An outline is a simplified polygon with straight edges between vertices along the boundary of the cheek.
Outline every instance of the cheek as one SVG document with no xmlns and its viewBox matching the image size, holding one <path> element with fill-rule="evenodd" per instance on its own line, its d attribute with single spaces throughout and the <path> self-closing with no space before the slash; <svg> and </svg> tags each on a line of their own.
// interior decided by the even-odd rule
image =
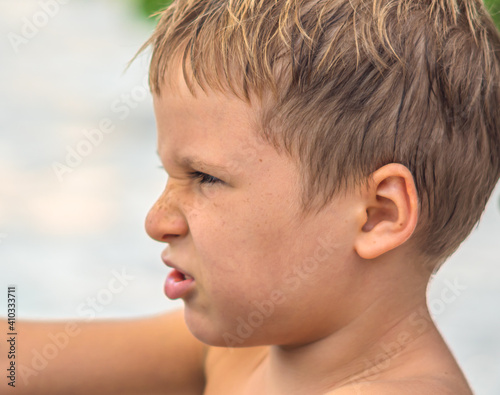
<svg viewBox="0 0 500 395">
<path fill-rule="evenodd" d="M 344 262 L 349 255 L 344 233 L 331 229 L 320 231 L 318 227 L 294 228 L 276 222 L 266 225 L 253 223 L 246 226 L 235 226 L 239 221 L 226 221 L 220 216 L 200 218 L 198 224 L 192 228 L 202 281 L 203 303 L 202 325 L 206 331 L 204 340 L 219 345 L 228 345 L 218 338 L 222 333 L 230 334 L 232 339 L 245 342 L 230 345 L 254 345 L 285 341 L 298 341 L 313 335 L 307 332 L 292 335 L 286 328 L 299 326 L 306 315 L 311 322 L 317 317 L 322 317 L 315 325 L 321 333 L 324 319 L 328 314 L 324 300 L 338 300 L 344 287 L 342 283 Z"/>
<path fill-rule="evenodd" d="M 277 221 L 272 221 L 268 213 L 248 209 L 237 212 L 228 208 L 227 210 L 214 210 L 215 215 L 199 214 L 190 225 L 190 229 L 196 254 L 199 261 L 199 270 L 203 277 L 204 287 L 213 297 L 228 297 L 232 303 L 236 295 L 239 300 L 244 300 L 273 288 L 285 269 L 285 265 L 290 261 L 290 246 L 286 243 L 291 239 L 286 232 L 287 228 Z"/>
</svg>

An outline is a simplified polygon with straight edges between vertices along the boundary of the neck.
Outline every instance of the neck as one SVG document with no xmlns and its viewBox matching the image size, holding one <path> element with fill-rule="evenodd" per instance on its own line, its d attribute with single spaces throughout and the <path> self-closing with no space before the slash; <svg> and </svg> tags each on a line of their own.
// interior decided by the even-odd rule
<svg viewBox="0 0 500 395">
<path fill-rule="evenodd" d="M 399 365 L 411 354 L 411 359 L 415 358 L 415 352 L 421 352 L 422 346 L 429 338 L 439 336 L 428 313 L 425 298 L 425 288 L 420 287 L 412 292 L 397 293 L 394 289 L 376 298 L 348 324 L 324 337 L 307 344 L 288 346 L 272 346 L 267 357 L 256 372 L 256 376 L 268 390 L 268 394 L 304 394 L 323 393 L 327 390 L 349 385 L 359 385 L 370 380 L 383 378 L 385 374 L 390 373 L 392 378 Z M 395 300 L 394 295 L 403 295 L 406 297 Z"/>
</svg>

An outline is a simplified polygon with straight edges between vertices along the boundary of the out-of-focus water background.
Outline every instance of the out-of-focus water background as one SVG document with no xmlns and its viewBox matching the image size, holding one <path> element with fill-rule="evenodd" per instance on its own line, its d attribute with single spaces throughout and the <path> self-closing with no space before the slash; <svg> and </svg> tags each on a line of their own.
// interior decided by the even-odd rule
<svg viewBox="0 0 500 395">
<path fill-rule="evenodd" d="M 146 316 L 179 307 L 180 303 L 170 301 L 163 295 L 163 283 L 168 271 L 159 258 L 163 245 L 149 239 L 143 229 L 144 216 L 167 181 L 156 154 L 155 127 L 150 95 L 146 84 L 148 57 L 143 55 L 124 73 L 127 63 L 153 30 L 154 24 L 141 16 L 134 1 L 112 0 L 18 1 L 0 0 L 0 316 L 6 316 L 6 289 L 9 284 L 16 285 L 19 318 L 78 319 Z M 429 302 L 438 325 L 478 395 L 500 395 L 500 188 L 498 186 L 479 226 L 436 276 L 429 288 Z"/>
</svg>

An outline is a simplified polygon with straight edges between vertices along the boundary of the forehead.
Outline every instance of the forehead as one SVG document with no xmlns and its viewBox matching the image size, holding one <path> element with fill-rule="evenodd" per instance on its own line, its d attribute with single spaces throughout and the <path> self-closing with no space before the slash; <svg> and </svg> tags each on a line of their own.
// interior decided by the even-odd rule
<svg viewBox="0 0 500 395">
<path fill-rule="evenodd" d="M 159 137 L 171 138 L 178 137 L 188 139 L 196 134 L 197 138 L 218 139 L 246 139 L 253 138 L 257 140 L 259 128 L 255 109 L 249 104 L 228 93 L 217 92 L 209 90 L 203 90 L 196 85 L 192 93 L 182 78 L 175 84 L 165 85 L 160 95 L 154 95 L 153 100 L 158 127 Z"/>
<path fill-rule="evenodd" d="M 161 156 L 168 161 L 174 161 L 178 163 L 186 162 L 186 158 L 199 158 L 210 163 L 226 164 L 243 163 L 249 164 L 259 160 L 276 160 L 278 153 L 272 145 L 264 139 L 260 129 L 259 114 L 259 108 L 227 91 L 225 92 L 204 89 L 196 85 L 190 90 L 179 67 L 176 75 L 169 78 L 169 82 L 163 85 L 160 94 L 154 94 L 153 97 L 158 129 L 158 148 Z"/>
<path fill-rule="evenodd" d="M 175 115 L 174 112 L 184 111 L 189 114 L 194 118 L 210 118 L 222 122 L 229 119 L 244 121 L 256 120 L 255 114 L 258 107 L 237 97 L 230 89 L 223 89 L 221 84 L 220 89 L 203 86 L 197 83 L 191 72 L 189 67 L 184 68 L 179 61 L 173 60 L 169 72 L 169 76 L 164 81 L 157 94 L 153 95 L 157 115 Z"/>
</svg>

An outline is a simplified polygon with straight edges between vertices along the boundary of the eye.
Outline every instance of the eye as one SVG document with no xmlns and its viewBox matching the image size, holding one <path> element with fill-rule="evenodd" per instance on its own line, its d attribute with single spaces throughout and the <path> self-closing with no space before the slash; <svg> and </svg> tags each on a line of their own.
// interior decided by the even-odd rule
<svg viewBox="0 0 500 395">
<path fill-rule="evenodd" d="M 194 171 L 189 173 L 190 177 L 195 180 L 197 180 L 201 184 L 212 184 L 223 183 L 223 181 L 217 178 L 205 173 L 197 171 Z"/>
</svg>

